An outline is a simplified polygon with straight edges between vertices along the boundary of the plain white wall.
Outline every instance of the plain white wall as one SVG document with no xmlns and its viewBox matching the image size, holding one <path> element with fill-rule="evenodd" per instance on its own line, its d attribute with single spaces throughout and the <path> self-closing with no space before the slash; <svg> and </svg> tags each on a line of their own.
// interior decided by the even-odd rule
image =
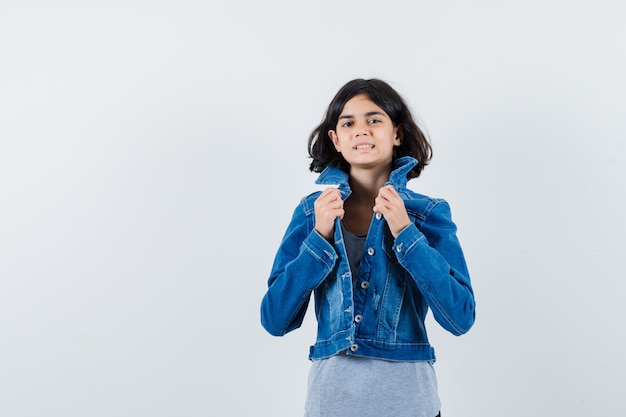
<svg viewBox="0 0 626 417">
<path fill-rule="evenodd" d="M 283 1 L 40 1 L 2 2 L 0 15 L 0 416 L 302 416 L 308 366 L 308 345 L 314 341 L 314 320 L 309 316 L 301 330 L 277 339 L 261 329 L 258 311 L 275 251 L 298 199 L 316 189 L 306 154 L 306 139 L 338 88 L 353 77 L 383 77 L 403 94 L 430 135 L 435 151 L 433 162 L 410 188 L 450 201 L 470 268 L 478 304 L 477 323 L 470 333 L 458 339 L 428 322 L 439 359 L 437 365 L 444 415 L 454 417 L 619 415 L 626 411 L 623 389 L 626 308 L 624 304 L 626 133 L 623 114 L 626 109 L 626 39 L 621 2 L 552 0 L 505 2 L 326 1 L 307 3 Z"/>
</svg>

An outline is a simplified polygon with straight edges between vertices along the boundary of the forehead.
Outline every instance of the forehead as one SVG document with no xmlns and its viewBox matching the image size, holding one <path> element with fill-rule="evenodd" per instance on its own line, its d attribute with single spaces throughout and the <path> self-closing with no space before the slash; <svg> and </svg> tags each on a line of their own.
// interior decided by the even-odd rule
<svg viewBox="0 0 626 417">
<path fill-rule="evenodd" d="M 387 116 L 387 114 L 384 110 L 371 100 L 369 96 L 365 94 L 358 94 L 347 101 L 344 106 L 341 112 L 340 116 L 353 116 L 351 117 L 361 116 L 367 114 L 379 113 L 383 115 Z"/>
</svg>

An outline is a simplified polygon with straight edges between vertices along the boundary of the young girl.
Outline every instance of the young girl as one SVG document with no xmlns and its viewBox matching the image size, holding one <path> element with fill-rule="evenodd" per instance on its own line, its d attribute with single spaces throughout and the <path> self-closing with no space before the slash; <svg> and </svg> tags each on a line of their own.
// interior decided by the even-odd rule
<svg viewBox="0 0 626 417">
<path fill-rule="evenodd" d="M 439 415 L 440 405 L 434 368 L 435 355 L 427 337 L 424 320 L 429 307 L 440 326 L 457 336 L 467 332 L 474 323 L 475 303 L 467 268 L 448 204 L 443 200 L 420 195 L 406 188 L 408 180 L 418 176 L 431 157 L 432 149 L 401 96 L 384 81 L 357 79 L 344 84 L 330 104 L 322 122 L 312 133 L 308 144 L 312 171 L 321 173 L 316 182 L 328 187 L 302 199 L 295 211 L 277 253 L 261 308 L 261 323 L 270 334 L 280 336 L 300 327 L 313 291 L 318 326 L 316 343 L 310 349 L 311 366 L 304 417 L 383 417 L 434 417 Z"/>
</svg>

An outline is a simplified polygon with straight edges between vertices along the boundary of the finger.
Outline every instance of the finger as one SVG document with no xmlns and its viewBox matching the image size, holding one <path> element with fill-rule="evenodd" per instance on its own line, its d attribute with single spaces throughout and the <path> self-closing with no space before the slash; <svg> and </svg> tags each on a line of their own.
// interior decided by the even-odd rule
<svg viewBox="0 0 626 417">
<path fill-rule="evenodd" d="M 341 199 L 341 195 L 339 191 L 337 189 L 333 188 L 326 188 L 322 193 L 319 198 L 328 201 L 333 201 L 337 199 Z"/>
<path fill-rule="evenodd" d="M 389 200 L 395 197 L 399 197 L 399 195 L 393 186 L 389 185 L 382 187 L 379 191 L 379 195 Z"/>
<path fill-rule="evenodd" d="M 340 196 L 340 193 L 338 189 L 333 187 L 326 187 L 328 188 L 324 189 L 323 193 L 330 194 L 334 194 L 338 196 Z"/>
<path fill-rule="evenodd" d="M 385 216 L 390 212 L 390 208 L 389 207 L 385 201 L 380 199 L 377 199 L 374 206 L 373 210 L 375 213 L 379 213 Z"/>
<path fill-rule="evenodd" d="M 314 205 L 316 213 L 321 215 L 325 215 L 331 212 L 338 210 L 343 210 L 344 203 L 342 199 L 326 200 L 328 199 L 322 199 L 316 201 Z"/>
<path fill-rule="evenodd" d="M 388 200 L 393 197 L 392 196 L 392 195 L 386 187 L 382 187 L 380 190 L 379 188 L 378 197 L 379 198 L 383 200 Z"/>
<path fill-rule="evenodd" d="M 404 206 L 402 199 L 397 193 L 391 193 L 388 189 L 384 192 L 380 194 L 378 203 L 388 208 L 388 209 L 399 208 Z"/>
<path fill-rule="evenodd" d="M 322 198 L 321 197 L 321 201 L 325 204 L 343 204 L 343 200 L 340 195 L 339 192 L 329 192 L 329 193 Z"/>
<path fill-rule="evenodd" d="M 388 186 L 383 187 L 389 194 L 395 197 L 400 197 L 395 188 L 391 185 L 386 185 Z"/>
<path fill-rule="evenodd" d="M 391 205 L 393 201 L 393 195 L 390 194 L 387 190 L 381 189 L 378 195 L 375 200 L 375 203 L 387 206 Z"/>
<path fill-rule="evenodd" d="M 334 202 L 340 202 L 342 201 L 340 195 L 338 196 L 336 193 L 324 191 L 316 200 L 314 204 L 316 207 L 320 207 L 325 206 Z"/>
</svg>

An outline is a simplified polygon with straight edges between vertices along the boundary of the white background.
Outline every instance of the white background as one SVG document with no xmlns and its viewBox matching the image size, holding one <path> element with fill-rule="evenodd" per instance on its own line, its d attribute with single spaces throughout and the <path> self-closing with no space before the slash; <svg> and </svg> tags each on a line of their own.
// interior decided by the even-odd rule
<svg viewBox="0 0 626 417">
<path fill-rule="evenodd" d="M 624 260 L 626 153 L 626 32 L 621 1 L 320 1 L 59 1 L 2 1 L 0 12 L 0 416 L 302 416 L 308 368 L 308 347 L 315 337 L 313 319 L 308 316 L 303 328 L 280 339 L 267 335 L 259 324 L 259 306 L 273 258 L 294 207 L 302 196 L 315 190 L 305 142 L 338 88 L 356 77 L 385 79 L 407 99 L 434 144 L 434 161 L 409 187 L 450 202 L 471 273 L 477 300 L 477 325 L 460 339 L 443 332 L 429 317 L 445 417 L 488 417 L 621 415 L 625 413 Z"/>
</svg>

